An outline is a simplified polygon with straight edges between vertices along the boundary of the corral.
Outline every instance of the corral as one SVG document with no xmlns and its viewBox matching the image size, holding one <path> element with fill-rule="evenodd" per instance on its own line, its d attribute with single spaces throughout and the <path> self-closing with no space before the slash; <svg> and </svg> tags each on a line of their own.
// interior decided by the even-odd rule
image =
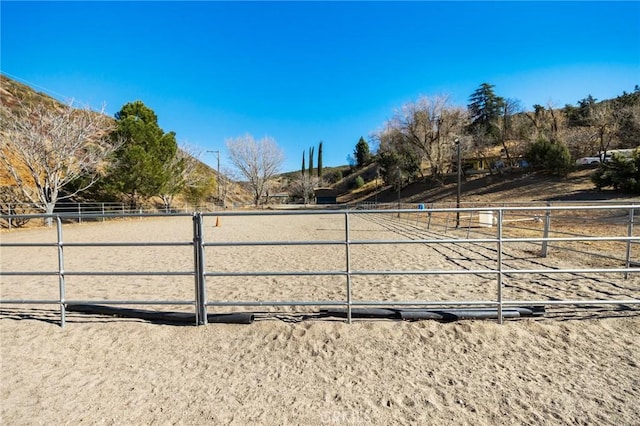
<svg viewBox="0 0 640 426">
<path fill-rule="evenodd" d="M 95 304 L 191 307 L 195 324 L 207 324 L 208 314 L 259 308 L 259 313 L 308 314 L 322 308 L 323 312 L 345 313 L 348 321 L 359 314 L 372 315 L 356 308 L 386 308 L 465 307 L 495 308 L 498 322 L 502 322 L 505 307 L 569 305 L 632 305 L 638 303 L 638 273 L 636 254 L 639 238 L 634 235 L 634 206 L 524 206 L 469 208 L 460 210 L 421 205 L 416 209 L 373 210 L 368 207 L 349 210 L 279 211 L 232 212 L 139 216 L 93 226 L 89 240 L 83 227 L 64 227 L 58 215 L 56 228 L 5 234 L 3 241 L 3 284 L 1 304 L 58 304 L 63 326 L 67 310 Z M 26 286 L 24 277 L 33 277 Z M 27 241 L 29 235 L 41 239 Z"/>
<path fill-rule="evenodd" d="M 550 210 L 552 230 L 571 220 L 578 230 L 599 229 L 610 238 L 594 233 L 582 241 L 551 239 L 574 237 L 551 232 L 547 238 L 547 258 L 541 252 L 546 211 L 503 214 L 502 272 L 495 256 L 500 252 L 497 224 L 483 228 L 470 211 L 461 212 L 461 224 L 472 223 L 455 229 L 455 213 L 425 205 L 425 210 L 348 211 L 349 235 L 345 241 L 346 212 L 202 215 L 202 242 L 208 313 L 248 310 L 256 313 L 254 325 L 218 324 L 198 328 L 151 324 L 139 319 L 66 312 L 67 327 L 60 329 L 59 292 L 60 276 L 65 282 L 64 301 L 101 303 L 128 299 L 165 301 L 147 308 L 195 313 L 196 274 L 194 267 L 194 216 L 138 217 L 62 226 L 62 244 L 58 243 L 56 228 L 13 231 L 2 233 L 2 299 L 48 299 L 54 304 L 2 304 L 0 319 L 1 346 L 0 419 L 6 424 L 101 422 L 107 424 L 404 424 L 413 423 L 538 424 L 542 423 L 633 424 L 637 419 L 640 315 L 636 304 L 620 305 L 612 301 L 638 299 L 638 267 L 624 264 L 628 242 L 632 260 L 637 260 L 636 237 L 629 239 L 629 210 L 601 214 L 585 210 L 583 217 Z M 354 320 L 350 325 L 342 318 L 316 316 L 316 305 L 255 305 L 271 301 L 339 302 L 345 308 L 349 276 L 352 301 L 410 302 L 497 301 L 498 275 L 503 274 L 503 299 L 524 302 L 548 301 L 546 315 L 523 320 L 454 322 Z M 554 304 L 559 301 L 581 299 L 582 305 Z M 64 268 L 60 275 L 58 254 L 63 250 Z M 31 271 L 36 275 L 10 275 L 10 271 Z M 517 235 L 538 241 L 508 241 Z"/>
</svg>

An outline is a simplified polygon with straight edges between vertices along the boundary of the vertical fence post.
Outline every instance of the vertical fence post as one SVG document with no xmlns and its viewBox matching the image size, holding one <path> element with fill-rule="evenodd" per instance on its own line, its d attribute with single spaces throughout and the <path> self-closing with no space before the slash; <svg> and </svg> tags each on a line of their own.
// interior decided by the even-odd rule
<svg viewBox="0 0 640 426">
<path fill-rule="evenodd" d="M 502 208 L 498 210 L 497 235 L 497 266 L 498 270 L 497 275 L 497 294 L 498 310 L 497 308 L 498 316 L 498 323 L 501 324 L 503 323 L 503 272 L 502 274 L 503 266 L 503 237 L 502 233 L 503 217 L 503 212 Z"/>
<path fill-rule="evenodd" d="M 203 259 L 202 240 L 202 217 L 200 213 L 193 213 L 193 232 L 194 262 L 195 288 L 196 316 L 196 325 L 203 325 L 207 323 L 206 312 L 206 297 L 204 294 L 204 268 L 202 263 Z"/>
<path fill-rule="evenodd" d="M 101 203 L 102 218 L 102 222 L 106 221 L 105 220 L 105 203 L 103 203 L 105 202 Z"/>
<path fill-rule="evenodd" d="M 631 239 L 629 239 L 633 236 L 634 214 L 634 209 L 633 207 L 629 209 L 628 218 L 628 230 L 627 234 L 628 238 L 626 246 L 626 256 L 625 269 L 629 269 L 631 265 Z M 629 272 L 624 272 L 624 278 L 628 280 Z"/>
<path fill-rule="evenodd" d="M 350 244 L 350 223 L 348 209 L 345 213 L 345 249 L 346 269 L 347 311 L 347 320 L 348 324 L 352 324 L 352 296 L 351 279 Z"/>
<path fill-rule="evenodd" d="M 546 210 L 545 215 L 545 220 L 544 224 L 543 237 L 541 253 L 541 257 L 546 258 L 548 253 L 548 243 L 547 238 L 549 238 L 550 229 L 551 221 L 551 210 Z M 549 207 L 551 206 L 551 202 L 547 202 L 547 206 Z"/>
<path fill-rule="evenodd" d="M 451 212 L 448 211 L 447 214 L 445 225 L 444 233 L 446 234 L 448 230 L 449 225 L 449 221 Z"/>
<path fill-rule="evenodd" d="M 201 303 L 200 308 L 202 320 L 202 324 L 206 325 L 208 323 L 207 308 L 206 304 L 207 302 L 207 298 L 205 268 L 206 263 L 205 259 L 204 244 L 204 227 L 203 223 L 204 219 L 201 213 L 197 213 L 200 232 L 199 257 L 200 283 L 200 297 Z"/>
<path fill-rule="evenodd" d="M 61 327 L 65 327 L 66 320 L 65 303 L 65 280 L 64 263 L 63 244 L 62 225 L 61 220 L 59 216 L 56 217 L 57 237 L 58 267 L 59 287 L 59 301 L 60 307 Z"/>
<path fill-rule="evenodd" d="M 78 211 L 78 223 L 81 223 L 82 222 L 81 215 L 81 204 L 79 203 L 77 203 Z"/>
</svg>

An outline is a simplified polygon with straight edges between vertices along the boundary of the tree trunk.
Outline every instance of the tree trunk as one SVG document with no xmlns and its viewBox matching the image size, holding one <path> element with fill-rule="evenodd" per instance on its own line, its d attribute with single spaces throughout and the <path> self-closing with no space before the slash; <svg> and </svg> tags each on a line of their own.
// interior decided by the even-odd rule
<svg viewBox="0 0 640 426">
<path fill-rule="evenodd" d="M 51 215 L 49 214 L 53 214 L 54 209 L 55 205 L 55 202 L 47 202 L 45 206 L 46 210 L 46 214 Z M 45 222 L 47 227 L 51 227 L 52 225 L 52 217 L 46 217 Z"/>
</svg>

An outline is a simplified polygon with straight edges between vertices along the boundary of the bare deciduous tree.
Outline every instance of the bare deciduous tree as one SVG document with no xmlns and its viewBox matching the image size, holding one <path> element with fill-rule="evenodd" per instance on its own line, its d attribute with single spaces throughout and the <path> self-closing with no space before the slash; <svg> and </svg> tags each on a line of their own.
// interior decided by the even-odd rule
<svg viewBox="0 0 640 426">
<path fill-rule="evenodd" d="M 300 173 L 295 180 L 291 181 L 290 190 L 292 196 L 303 200 L 304 204 L 307 205 L 314 196 L 314 188 L 318 187 L 319 181 L 318 177 L 313 176 L 309 176 L 306 174 Z"/>
<path fill-rule="evenodd" d="M 420 154 L 430 167 L 432 176 L 439 177 L 444 171 L 451 158 L 451 147 L 453 146 L 455 137 L 463 133 L 463 129 L 467 122 L 467 113 L 465 109 L 450 105 L 447 97 L 443 96 L 429 97 L 421 96 L 414 102 L 407 103 L 397 110 L 392 118 L 386 125 L 386 132 L 393 131 L 402 135 L 403 140 L 417 149 Z"/>
<path fill-rule="evenodd" d="M 256 142 L 252 135 L 247 135 L 227 140 L 226 144 L 229 154 L 230 161 L 242 176 L 247 180 L 254 197 L 254 204 L 258 206 L 270 180 L 278 173 L 284 160 L 284 154 L 273 138 L 269 137 L 265 137 Z"/>
<path fill-rule="evenodd" d="M 207 196 L 211 191 L 213 178 L 205 169 L 200 160 L 203 154 L 203 150 L 197 147 L 184 143 L 182 143 L 176 153 L 167 166 L 170 171 L 168 179 L 161 189 L 160 197 L 164 204 L 166 210 L 170 210 L 175 196 L 185 190 L 192 198 L 195 193 L 201 198 Z"/>
<path fill-rule="evenodd" d="M 29 217 L 12 217 L 12 215 L 24 215 L 33 213 L 29 206 L 22 203 L 16 203 L 16 200 L 20 198 L 18 188 L 14 186 L 0 186 L 0 216 L 0 227 L 4 227 L 8 228 L 15 227 L 21 227 L 29 222 Z"/>
<path fill-rule="evenodd" d="M 514 163 L 512 159 L 513 155 L 510 151 L 509 145 L 507 142 L 516 138 L 517 136 L 517 127 L 515 118 L 517 114 L 522 112 L 522 108 L 520 103 L 517 99 L 503 99 L 502 104 L 502 109 L 500 118 L 497 124 L 499 131 L 499 139 L 508 165 L 513 167 Z"/>
<path fill-rule="evenodd" d="M 76 109 L 71 102 L 65 105 L 29 104 L 23 103 L 14 109 L 2 104 L 2 117 L 0 149 L 0 161 L 26 199 L 47 214 L 51 214 L 57 201 L 69 198 L 90 187 L 96 182 L 100 170 L 109 156 L 118 146 L 106 138 L 113 127 L 113 122 L 102 111 L 97 112 L 84 108 Z M 61 190 L 80 178 L 84 180 L 82 184 L 62 196 Z"/>
<path fill-rule="evenodd" d="M 618 128 L 618 123 L 614 114 L 612 105 L 608 103 L 599 103 L 590 109 L 589 122 L 594 132 L 593 138 L 597 141 L 598 147 L 598 151 L 603 153 L 610 149 L 613 142 L 613 138 L 617 134 Z"/>
<path fill-rule="evenodd" d="M 217 175 L 218 179 L 216 183 L 220 192 L 218 201 L 222 207 L 225 207 L 227 203 L 227 199 L 230 193 L 232 192 L 234 185 L 232 178 L 234 175 L 234 170 L 228 167 L 223 167 L 221 171 L 219 176 Z"/>
</svg>

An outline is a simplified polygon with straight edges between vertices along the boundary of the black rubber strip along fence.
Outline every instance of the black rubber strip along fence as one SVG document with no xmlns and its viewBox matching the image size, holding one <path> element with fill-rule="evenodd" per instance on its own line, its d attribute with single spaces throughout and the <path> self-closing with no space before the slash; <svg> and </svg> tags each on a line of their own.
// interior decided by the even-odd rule
<svg viewBox="0 0 640 426">
<path fill-rule="evenodd" d="M 352 308 L 352 318 L 375 318 L 405 320 L 435 320 L 444 322 L 448 322 L 460 320 L 483 319 L 498 319 L 499 315 L 497 308 L 466 308 L 444 309 L 425 309 L 421 308 L 407 309 L 367 308 L 364 309 Z M 544 306 L 533 306 L 525 308 L 521 307 L 509 308 L 503 308 L 502 313 L 503 318 L 514 318 L 538 316 L 542 316 L 545 311 Z M 323 310 L 322 312 L 330 316 L 347 317 L 347 309 Z"/>
<path fill-rule="evenodd" d="M 66 306 L 66 310 L 75 312 L 91 314 L 105 315 L 123 318 L 132 318 L 145 320 L 150 322 L 166 324 L 176 324 L 193 325 L 195 322 L 195 313 L 181 312 L 163 312 L 159 311 L 114 307 L 112 306 L 88 304 L 70 304 Z M 208 323 L 220 323 L 251 324 L 254 320 L 256 316 L 252 313 L 239 312 L 241 313 L 231 313 L 209 314 L 207 316 Z"/>
<path fill-rule="evenodd" d="M 352 318 L 402 320 L 412 321 L 419 320 L 434 320 L 442 322 L 450 322 L 460 320 L 483 319 L 497 319 L 499 314 L 496 308 L 471 308 L 441 309 L 434 310 L 418 309 L 352 308 L 351 314 Z M 137 309 L 123 308 L 101 305 L 72 304 L 67 306 L 67 311 L 91 314 L 106 315 L 124 318 L 131 318 L 140 319 L 156 323 L 193 325 L 195 320 L 195 313 L 169 312 L 163 312 Z M 255 319 L 255 314 L 250 312 L 239 312 L 235 313 L 207 314 L 207 323 L 213 323 L 251 324 Z M 543 306 L 526 307 L 503 308 L 502 313 L 503 318 L 513 318 L 542 316 L 545 311 Z M 336 317 L 345 318 L 349 315 L 347 309 L 321 310 L 319 316 L 324 317 Z"/>
</svg>

